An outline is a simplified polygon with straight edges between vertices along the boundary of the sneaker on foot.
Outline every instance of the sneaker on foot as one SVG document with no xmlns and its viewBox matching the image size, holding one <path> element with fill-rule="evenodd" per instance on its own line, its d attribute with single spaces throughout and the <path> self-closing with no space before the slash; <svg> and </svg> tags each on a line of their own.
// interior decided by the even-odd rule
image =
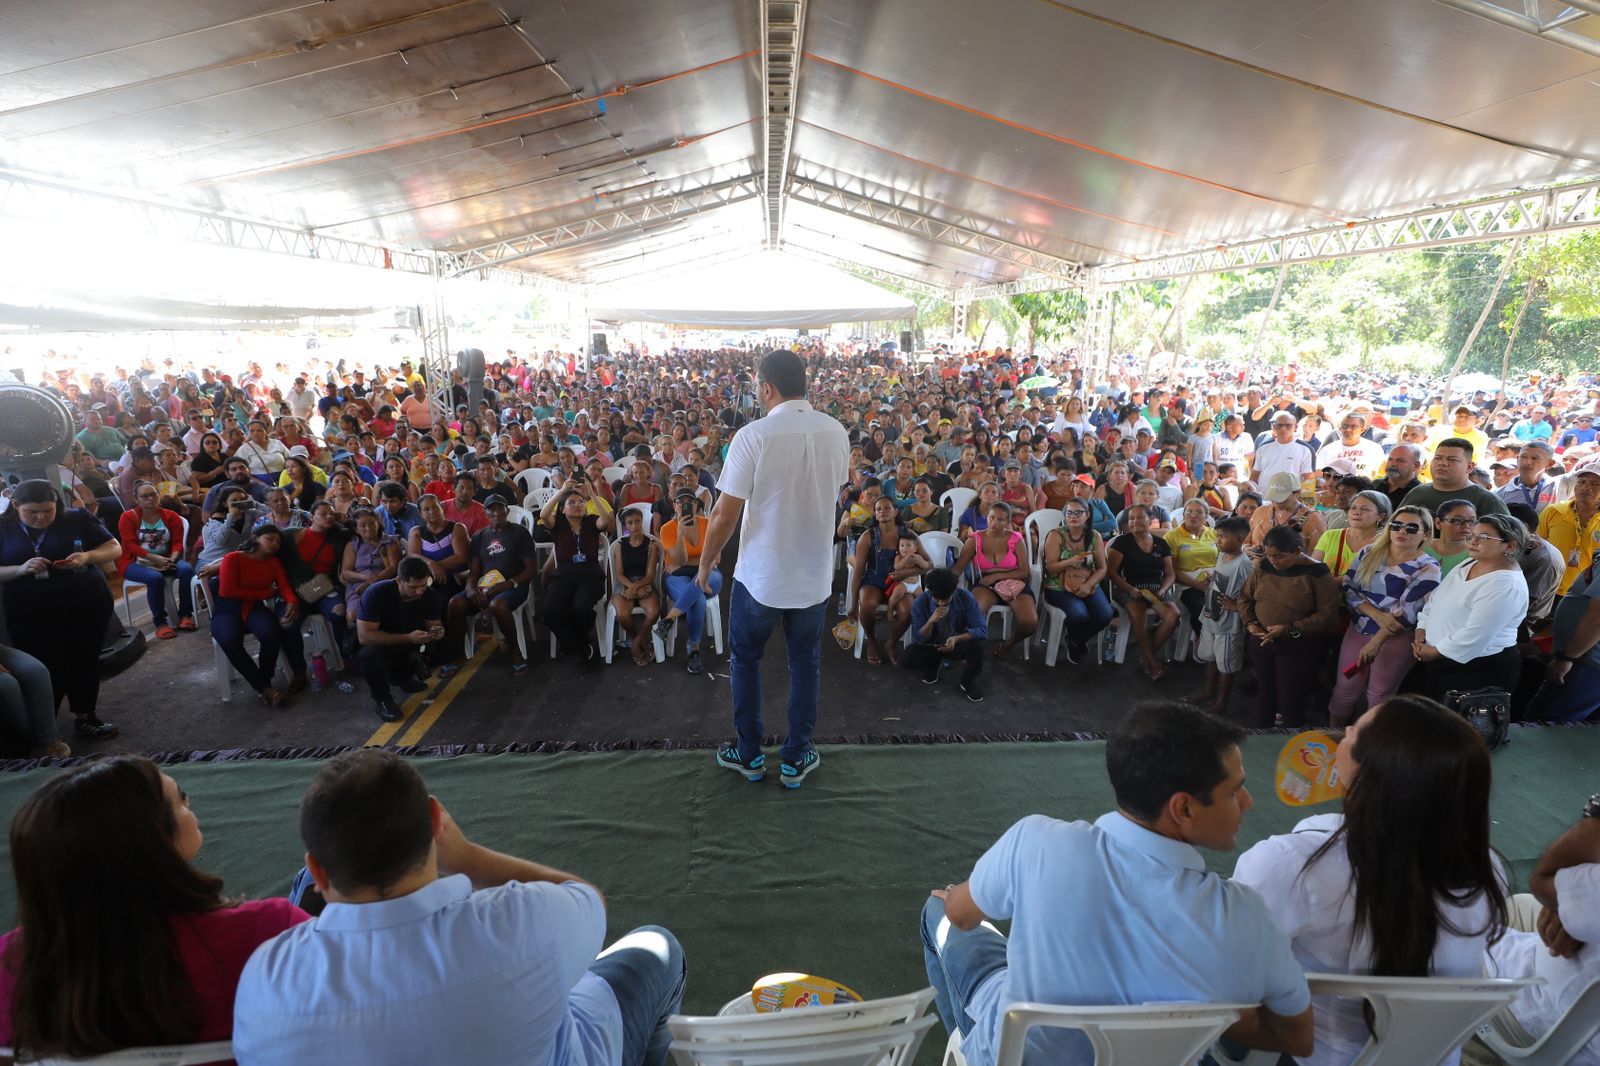
<svg viewBox="0 0 1600 1066">
<path fill-rule="evenodd" d="M 401 709 L 392 698 L 380 698 L 374 700 L 374 706 L 375 712 L 380 719 L 386 722 L 399 721 L 403 716 Z"/>
<path fill-rule="evenodd" d="M 688 653 L 686 669 L 688 673 L 692 675 L 701 675 L 704 671 L 700 652 L 696 650 Z"/>
<path fill-rule="evenodd" d="M 396 686 L 404 692 L 410 694 L 421 692 L 428 688 L 428 682 L 414 676 L 404 677 L 396 681 Z"/>
<path fill-rule="evenodd" d="M 806 776 L 820 765 L 820 754 L 813 748 L 804 753 L 797 762 L 781 761 L 781 783 L 785 789 L 798 789 Z"/>
<path fill-rule="evenodd" d="M 672 628 L 676 620 L 663 617 L 656 622 L 653 628 L 653 632 L 657 638 L 664 642 L 668 639 L 672 631 Z"/>
<path fill-rule="evenodd" d="M 960 688 L 970 702 L 977 703 L 982 702 L 984 697 L 980 688 L 977 682 L 962 682 Z"/>
<path fill-rule="evenodd" d="M 1070 640 L 1065 641 L 1064 653 L 1069 663 L 1077 666 L 1087 653 L 1087 647 L 1081 643 Z"/>
<path fill-rule="evenodd" d="M 740 773 L 752 782 L 763 781 L 765 774 L 765 757 L 763 753 L 758 753 L 748 760 L 742 759 L 735 744 L 726 744 L 716 752 L 716 762 L 718 766 Z"/>
<path fill-rule="evenodd" d="M 931 685 L 938 682 L 943 663 L 942 659 L 935 662 L 932 667 L 925 671 L 922 677 L 923 683 Z"/>
<path fill-rule="evenodd" d="M 583 655 L 583 668 L 588 672 L 598 672 L 604 668 L 605 664 L 604 658 L 596 644 L 590 642 L 585 648 Z"/>
<path fill-rule="evenodd" d="M 96 739 L 109 739 L 117 737 L 119 733 L 118 728 L 113 724 L 102 721 L 95 717 L 80 717 L 75 720 L 75 730 L 81 735 Z"/>
</svg>

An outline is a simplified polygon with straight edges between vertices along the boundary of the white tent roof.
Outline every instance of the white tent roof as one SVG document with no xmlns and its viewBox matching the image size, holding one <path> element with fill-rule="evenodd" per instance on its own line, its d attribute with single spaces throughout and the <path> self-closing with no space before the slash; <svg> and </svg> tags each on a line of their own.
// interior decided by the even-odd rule
<svg viewBox="0 0 1600 1066">
<path fill-rule="evenodd" d="M 837 322 L 884 321 L 912 318 L 916 312 L 914 302 L 831 267 L 775 252 L 766 252 L 686 273 L 659 277 L 637 285 L 615 286 L 597 289 L 590 299 L 590 315 L 604 322 L 646 322 L 705 327 L 757 328 L 762 327 L 803 328 L 824 327 Z"/>
</svg>

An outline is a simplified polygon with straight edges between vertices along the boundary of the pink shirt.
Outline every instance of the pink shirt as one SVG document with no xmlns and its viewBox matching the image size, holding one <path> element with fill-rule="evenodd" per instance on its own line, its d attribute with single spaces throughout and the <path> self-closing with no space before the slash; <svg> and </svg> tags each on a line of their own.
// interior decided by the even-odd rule
<svg viewBox="0 0 1600 1066">
<path fill-rule="evenodd" d="M 308 919 L 309 915 L 282 898 L 240 902 L 237 906 L 172 918 L 169 923 L 174 942 L 197 1001 L 199 1029 L 194 1042 L 226 1040 L 232 1033 L 234 996 L 243 967 L 259 944 Z M 0 1046 L 10 1046 L 14 1035 L 11 1017 L 17 979 L 9 965 L 0 965 Z M 0 937 L 0 959 L 5 958 L 20 930 L 14 929 Z"/>
</svg>

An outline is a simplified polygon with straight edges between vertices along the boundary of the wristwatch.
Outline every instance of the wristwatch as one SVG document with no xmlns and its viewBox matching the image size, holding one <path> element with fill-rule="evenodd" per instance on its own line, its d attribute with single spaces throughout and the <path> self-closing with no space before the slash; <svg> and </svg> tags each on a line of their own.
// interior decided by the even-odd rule
<svg viewBox="0 0 1600 1066">
<path fill-rule="evenodd" d="M 1583 808 L 1581 816 L 1585 818 L 1600 818 L 1600 794 L 1596 794 L 1591 796 Z"/>
</svg>

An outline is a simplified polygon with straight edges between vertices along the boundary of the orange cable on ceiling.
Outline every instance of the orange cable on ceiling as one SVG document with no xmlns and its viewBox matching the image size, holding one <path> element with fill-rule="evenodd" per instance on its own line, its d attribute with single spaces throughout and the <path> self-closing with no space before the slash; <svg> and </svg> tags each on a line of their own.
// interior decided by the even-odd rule
<svg viewBox="0 0 1600 1066">
<path fill-rule="evenodd" d="M 665 83 L 759 55 L 759 50 L 752 50 L 632 85 L 623 85 L 602 93 L 499 117 L 459 127 L 422 134 L 382 144 L 291 162 L 270 167 L 190 181 L 185 186 L 201 186 L 242 179 L 261 177 L 308 167 L 346 160 L 476 131 L 624 95 L 628 93 L 658 86 Z"/>
<path fill-rule="evenodd" d="M 882 77 L 807 51 L 806 57 L 905 93 L 1024 132 L 1148 170 L 1256 200 L 1311 213 L 1335 222 L 1348 224 L 1347 220 L 1313 206 L 1280 199 L 1155 164 L 983 111 Z"/>
</svg>

